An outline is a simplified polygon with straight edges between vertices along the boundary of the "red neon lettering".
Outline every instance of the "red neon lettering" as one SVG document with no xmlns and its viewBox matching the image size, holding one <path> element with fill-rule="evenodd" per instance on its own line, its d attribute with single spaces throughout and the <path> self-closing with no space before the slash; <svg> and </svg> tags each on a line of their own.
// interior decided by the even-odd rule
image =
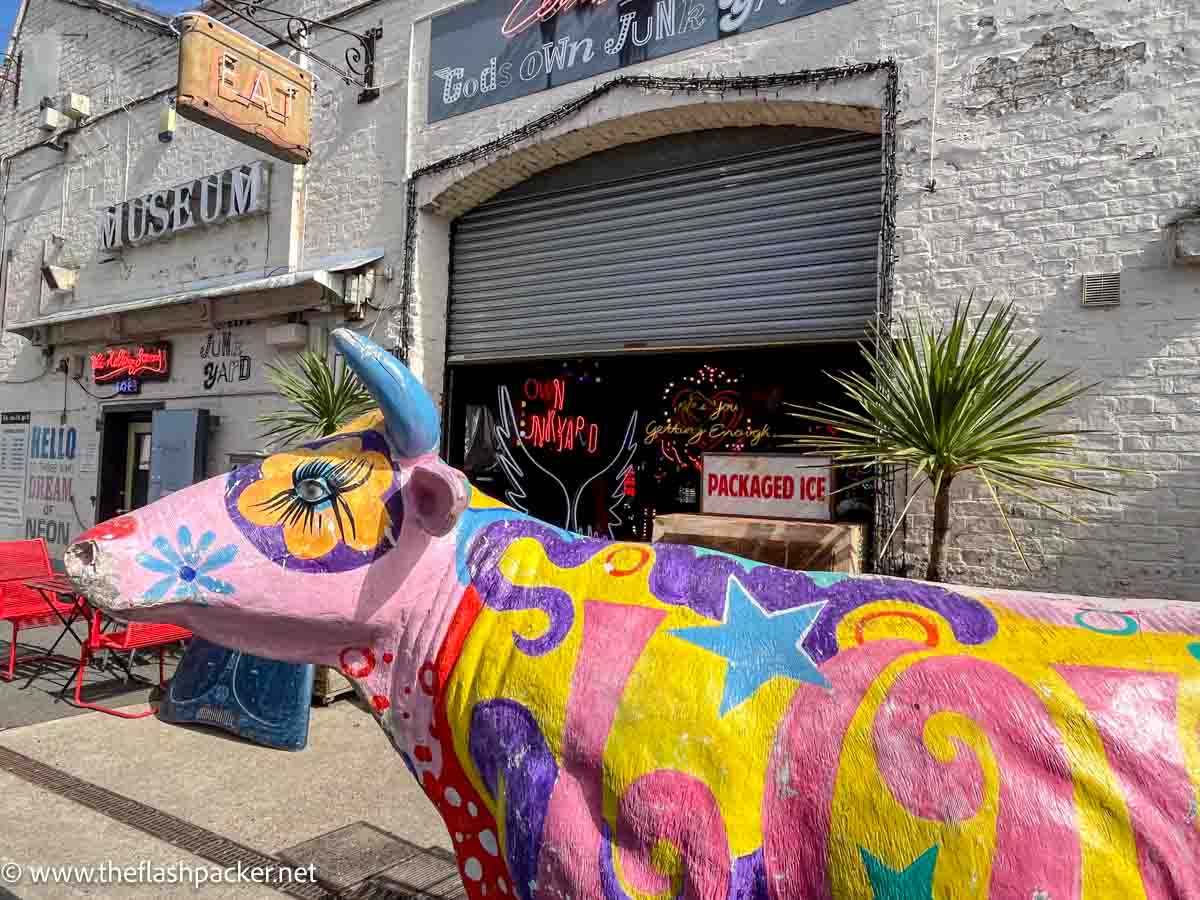
<svg viewBox="0 0 1200 900">
<path fill-rule="evenodd" d="M 593 5 L 602 5 L 607 0 L 515 0 L 513 7 L 501 27 L 502 36 L 510 39 L 530 27 L 536 22 L 544 22 L 563 12 L 568 11 L 578 5 L 589 3 Z M 535 5 L 537 6 L 522 19 L 514 21 L 518 14 Z"/>
<path fill-rule="evenodd" d="M 599 429 L 597 424 L 588 422 L 584 416 L 568 417 L 560 417 L 556 409 L 552 408 L 543 414 L 531 414 L 527 417 L 529 421 L 528 430 L 522 437 L 538 448 L 548 446 L 558 452 L 564 452 L 580 447 L 590 454 L 595 454 L 598 450 Z"/>
<path fill-rule="evenodd" d="M 561 379 L 557 378 L 544 382 L 529 377 L 523 385 L 523 392 L 526 400 L 530 401 L 540 399 L 545 403 L 548 409 L 562 410 L 565 399 L 565 382 Z"/>
<path fill-rule="evenodd" d="M 165 346 L 151 349 L 139 346 L 134 354 L 123 347 L 93 354 L 91 359 L 94 378 L 97 382 L 109 381 L 125 375 L 132 377 L 145 373 L 166 375 L 168 371 L 168 354 Z"/>
<path fill-rule="evenodd" d="M 516 0 L 512 9 L 506 18 L 501 28 L 502 35 L 507 38 L 511 38 L 525 30 L 538 21 L 545 21 L 556 15 L 561 6 L 561 0 L 540 0 L 535 9 L 524 18 L 514 23 L 514 19 L 528 4 L 528 0 Z"/>
</svg>

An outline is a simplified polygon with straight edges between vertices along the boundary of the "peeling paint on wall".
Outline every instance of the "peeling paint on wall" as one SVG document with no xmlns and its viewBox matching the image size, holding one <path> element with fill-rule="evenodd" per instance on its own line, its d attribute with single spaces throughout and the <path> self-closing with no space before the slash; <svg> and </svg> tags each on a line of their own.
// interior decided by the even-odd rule
<svg viewBox="0 0 1200 900">
<path fill-rule="evenodd" d="M 1130 67 L 1146 58 L 1146 42 L 1140 42 L 1123 47 L 1105 47 L 1096 38 L 1094 32 L 1071 25 L 1063 25 L 1046 32 L 1039 41 L 1017 59 L 993 57 L 982 63 L 970 77 L 967 108 L 971 112 L 997 116 L 1012 112 L 1028 110 L 1066 97 L 1078 109 L 1087 110 L 1128 90 Z"/>
</svg>

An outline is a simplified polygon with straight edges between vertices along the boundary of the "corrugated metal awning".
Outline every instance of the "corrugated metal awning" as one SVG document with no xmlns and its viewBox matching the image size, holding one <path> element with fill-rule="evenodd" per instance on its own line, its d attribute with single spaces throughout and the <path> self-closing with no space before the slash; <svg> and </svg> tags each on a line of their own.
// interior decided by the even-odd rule
<svg viewBox="0 0 1200 900">
<path fill-rule="evenodd" d="M 243 294 L 276 291 L 312 283 L 320 285 L 339 295 L 342 291 L 341 273 L 361 268 L 382 258 L 384 253 L 383 249 L 370 249 L 348 254 L 324 258 L 315 262 L 312 268 L 268 276 L 242 275 L 209 279 L 196 282 L 186 291 L 101 305 L 76 307 L 7 326 L 9 330 L 17 333 L 67 323 Z"/>
</svg>

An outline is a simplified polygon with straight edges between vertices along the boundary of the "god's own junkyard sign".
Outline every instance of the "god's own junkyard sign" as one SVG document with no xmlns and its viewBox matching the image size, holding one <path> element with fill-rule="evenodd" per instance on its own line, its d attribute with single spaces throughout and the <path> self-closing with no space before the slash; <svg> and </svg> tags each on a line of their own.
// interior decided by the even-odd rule
<svg viewBox="0 0 1200 900">
<path fill-rule="evenodd" d="M 849 3 L 854 0 L 592 0 L 478 0 L 432 18 L 428 121 L 434 122 L 582 79 Z"/>
</svg>

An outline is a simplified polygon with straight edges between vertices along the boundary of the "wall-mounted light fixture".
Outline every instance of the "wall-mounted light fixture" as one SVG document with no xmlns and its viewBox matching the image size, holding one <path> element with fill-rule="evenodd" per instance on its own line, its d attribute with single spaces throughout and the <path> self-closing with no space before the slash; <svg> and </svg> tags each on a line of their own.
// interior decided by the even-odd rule
<svg viewBox="0 0 1200 900">
<path fill-rule="evenodd" d="M 158 140 L 163 143 L 168 143 L 172 142 L 176 128 L 176 112 L 174 100 L 172 97 L 163 107 L 160 113 Z"/>
<path fill-rule="evenodd" d="M 46 264 L 42 266 L 42 275 L 48 286 L 53 291 L 67 291 L 74 290 L 78 275 L 78 269 Z"/>
</svg>

